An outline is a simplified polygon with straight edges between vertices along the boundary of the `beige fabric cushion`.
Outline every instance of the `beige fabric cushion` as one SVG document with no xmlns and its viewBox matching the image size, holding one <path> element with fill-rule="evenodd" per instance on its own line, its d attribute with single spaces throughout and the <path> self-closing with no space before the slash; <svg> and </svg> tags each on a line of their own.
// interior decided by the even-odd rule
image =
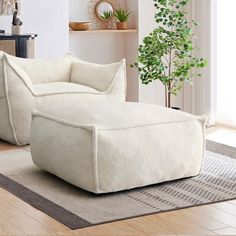
<svg viewBox="0 0 236 236">
<path fill-rule="evenodd" d="M 121 62 L 105 65 L 96 64 L 82 61 L 73 62 L 72 66 L 71 77 L 71 81 L 72 83 L 76 83 L 88 86 L 93 88 L 102 92 L 108 92 L 116 81 L 119 81 L 123 83 L 126 79 L 126 62 L 124 58 L 123 60 L 119 61 Z M 123 90 L 126 88 L 122 88 Z"/>
<path fill-rule="evenodd" d="M 111 103 L 107 102 L 101 103 L 84 102 L 76 105 L 64 106 L 59 104 L 50 109 L 45 109 L 40 112 L 34 112 L 32 125 L 31 150 L 33 161 L 39 167 L 52 173 L 76 186 L 95 193 L 103 193 L 119 191 L 196 175 L 200 174 L 205 145 L 204 133 L 205 119 L 203 118 L 153 105 L 130 103 Z"/>
<path fill-rule="evenodd" d="M 14 62 L 25 70 L 25 72 L 29 75 L 31 79 L 33 84 L 45 83 L 56 82 L 69 82 L 70 80 L 71 66 L 72 57 L 68 56 L 63 58 L 53 59 L 27 59 L 15 57 L 8 55 L 9 60 Z"/>
</svg>

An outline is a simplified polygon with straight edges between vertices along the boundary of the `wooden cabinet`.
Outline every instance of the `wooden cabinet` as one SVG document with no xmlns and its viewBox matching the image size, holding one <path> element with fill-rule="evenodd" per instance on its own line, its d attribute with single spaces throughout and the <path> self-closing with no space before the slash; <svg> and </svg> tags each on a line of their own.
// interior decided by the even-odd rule
<svg viewBox="0 0 236 236">
<path fill-rule="evenodd" d="M 5 52 L 11 55 L 24 58 L 34 58 L 34 39 L 38 36 L 35 34 L 28 34 L 18 35 L 4 34 L 0 34 L 0 50 Z"/>
</svg>

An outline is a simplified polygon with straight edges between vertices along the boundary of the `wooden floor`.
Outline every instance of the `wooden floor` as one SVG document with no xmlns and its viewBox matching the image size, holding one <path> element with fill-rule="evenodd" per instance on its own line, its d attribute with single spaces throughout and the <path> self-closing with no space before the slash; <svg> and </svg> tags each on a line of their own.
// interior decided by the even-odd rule
<svg viewBox="0 0 236 236">
<path fill-rule="evenodd" d="M 75 235 L 79 235 L 84 236 L 89 235 L 114 236 L 123 235 L 127 236 L 136 235 L 198 235 L 236 235 L 236 200 L 222 203 L 192 208 L 138 218 L 107 224 L 101 225 L 80 230 L 73 231 L 60 223 L 12 195 L 6 191 L 0 188 L 0 235 L 60 235 L 64 236 Z M 12 149 L 17 147 L 15 147 L 0 141 L 0 151 Z"/>
</svg>

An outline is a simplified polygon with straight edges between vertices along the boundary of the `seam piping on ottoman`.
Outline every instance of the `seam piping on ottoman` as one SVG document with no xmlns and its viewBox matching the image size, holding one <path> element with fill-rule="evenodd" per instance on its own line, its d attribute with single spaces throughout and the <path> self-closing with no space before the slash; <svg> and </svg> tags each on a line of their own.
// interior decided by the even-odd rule
<svg viewBox="0 0 236 236">
<path fill-rule="evenodd" d="M 32 116 L 33 118 L 38 116 L 44 118 L 44 119 L 48 119 L 56 122 L 59 123 L 70 126 L 77 128 L 82 128 L 88 130 L 90 130 L 94 128 L 94 125 L 80 125 L 76 123 L 70 122 L 60 119 L 57 118 L 49 115 L 44 114 L 40 112 L 33 111 L 32 114 Z"/>
<path fill-rule="evenodd" d="M 148 127 L 161 125 L 172 124 L 182 123 L 189 122 L 197 121 L 201 121 L 201 118 L 196 118 L 194 119 L 185 120 L 177 121 L 165 122 L 155 123 L 140 125 L 126 127 L 118 128 L 103 128 L 98 130 L 103 131 L 110 131 L 123 130 L 132 129 L 139 128 Z"/>
<path fill-rule="evenodd" d="M 167 124 L 182 123 L 187 122 L 200 121 L 205 122 L 206 119 L 205 116 L 201 116 L 203 117 L 197 117 L 193 119 L 177 121 L 167 122 L 156 123 L 140 125 L 128 127 L 116 128 L 112 128 L 108 129 L 104 128 L 98 128 L 96 127 L 97 130 L 102 131 L 113 131 L 120 130 L 133 129 L 138 128 L 155 126 L 160 125 Z M 38 116 L 55 121 L 55 122 L 62 123 L 66 125 L 87 129 L 90 129 L 95 126 L 95 124 L 85 125 L 81 125 L 77 123 L 68 121 L 52 116 L 46 114 L 38 111 L 33 111 L 32 116 Z"/>
<path fill-rule="evenodd" d="M 11 106 L 11 105 L 8 92 L 7 74 L 6 71 L 6 60 L 4 60 L 3 63 L 4 77 L 4 81 L 6 97 L 7 104 L 8 110 L 8 116 L 9 120 L 13 135 L 15 141 L 18 146 L 21 145 L 17 137 L 13 121 Z"/>
<path fill-rule="evenodd" d="M 95 190 L 98 194 L 100 192 L 99 188 L 98 171 L 98 163 L 97 156 L 98 158 L 97 153 L 97 131 L 96 127 L 93 127 L 92 131 L 93 135 L 92 134 L 93 139 L 92 137 L 93 145 L 93 166 L 94 180 Z"/>
</svg>

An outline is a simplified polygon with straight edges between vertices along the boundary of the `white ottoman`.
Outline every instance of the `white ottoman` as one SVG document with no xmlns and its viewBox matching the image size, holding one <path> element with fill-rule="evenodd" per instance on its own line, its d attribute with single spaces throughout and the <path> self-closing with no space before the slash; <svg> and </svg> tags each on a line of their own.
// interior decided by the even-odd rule
<svg viewBox="0 0 236 236">
<path fill-rule="evenodd" d="M 59 105 L 44 111 L 33 113 L 31 140 L 31 147 L 32 159 L 37 166 L 53 174 L 74 185 L 91 192 L 100 193 L 115 192 L 187 177 L 195 176 L 200 173 L 205 146 L 204 132 L 205 128 L 205 118 L 153 105 L 130 103 L 89 103 L 83 102 L 83 104 L 64 105 Z"/>
</svg>

